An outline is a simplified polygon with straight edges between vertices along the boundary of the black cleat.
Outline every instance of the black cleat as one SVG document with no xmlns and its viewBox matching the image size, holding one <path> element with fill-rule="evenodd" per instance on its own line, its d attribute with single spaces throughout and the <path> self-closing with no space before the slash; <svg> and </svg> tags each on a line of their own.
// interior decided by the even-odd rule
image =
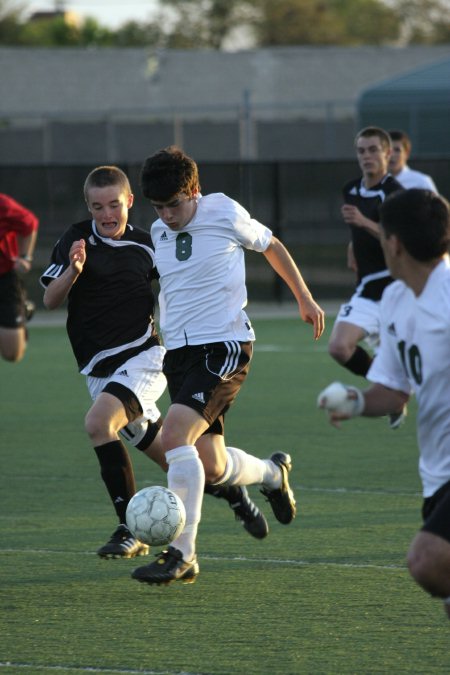
<svg viewBox="0 0 450 675">
<path fill-rule="evenodd" d="M 182 552 L 169 545 L 168 549 L 161 552 L 153 563 L 135 569 L 132 574 L 132 578 L 144 583 L 155 584 L 159 585 L 162 584 L 167 585 L 175 581 L 180 581 L 185 584 L 190 583 L 194 583 L 199 572 L 199 567 L 196 556 L 191 562 L 185 562 L 182 557 Z"/>
<path fill-rule="evenodd" d="M 111 559 L 125 558 L 127 559 L 139 556 L 148 555 L 150 547 L 135 538 L 125 525 L 121 524 L 115 531 L 108 542 L 103 546 L 97 550 L 97 554 L 102 558 Z"/>
<path fill-rule="evenodd" d="M 268 535 L 269 529 L 267 521 L 263 514 L 250 498 L 245 487 L 236 486 L 237 492 L 235 500 L 229 502 L 231 508 L 234 512 L 237 521 L 241 522 L 246 531 L 255 538 L 262 539 Z"/>
<path fill-rule="evenodd" d="M 290 455 L 282 452 L 277 452 L 272 455 L 270 459 L 274 464 L 280 468 L 281 472 L 281 487 L 272 490 L 265 488 L 261 489 L 261 493 L 266 497 L 272 508 L 274 514 L 278 521 L 283 524 L 288 524 L 296 517 L 296 503 L 293 492 L 289 485 L 288 474 L 291 470 L 292 466 Z"/>
<path fill-rule="evenodd" d="M 268 535 L 269 529 L 266 519 L 260 510 L 250 498 L 245 487 L 237 486 L 215 485 L 205 485 L 205 493 L 210 494 L 216 497 L 225 499 L 235 514 L 236 520 L 241 523 L 247 532 L 252 536 L 258 539 L 263 539 Z"/>
</svg>

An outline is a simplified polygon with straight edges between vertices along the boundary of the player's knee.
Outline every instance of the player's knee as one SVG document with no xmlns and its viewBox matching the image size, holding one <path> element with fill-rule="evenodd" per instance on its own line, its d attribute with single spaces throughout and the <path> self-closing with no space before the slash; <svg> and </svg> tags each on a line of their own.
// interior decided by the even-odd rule
<svg viewBox="0 0 450 675">
<path fill-rule="evenodd" d="M 85 421 L 85 430 L 91 440 L 95 443 L 99 437 L 104 435 L 108 430 L 108 420 L 105 420 L 105 418 L 96 414 L 96 413 L 91 410 L 86 414 Z"/>
<path fill-rule="evenodd" d="M 436 581 L 434 572 L 435 568 L 434 564 L 426 552 L 422 550 L 418 547 L 413 545 L 410 549 L 407 556 L 407 564 L 410 575 L 420 586 L 433 595 L 437 594 Z"/>
<path fill-rule="evenodd" d="M 328 345 L 328 351 L 331 357 L 339 363 L 343 364 L 350 358 L 351 354 L 351 350 L 350 346 L 343 341 L 339 339 L 331 339 Z"/>
<path fill-rule="evenodd" d="M 174 448 L 190 444 L 184 434 L 180 433 L 180 430 L 176 426 L 171 424 L 167 424 L 164 422 L 161 433 L 161 438 L 162 444 L 164 448 Z"/>
<path fill-rule="evenodd" d="M 204 467 L 205 475 L 205 482 L 209 484 L 215 484 L 221 481 L 224 473 L 224 467 L 222 463 L 215 462 L 213 458 L 209 459 L 202 459 Z"/>
<path fill-rule="evenodd" d="M 22 344 L 8 344 L 10 343 L 0 345 L 0 353 L 3 359 L 9 362 L 14 363 L 20 362 L 23 358 L 25 354 L 26 348 L 26 344 L 25 342 Z"/>
<path fill-rule="evenodd" d="M 1 353 L 3 359 L 9 362 L 14 363 L 20 362 L 23 358 L 25 352 L 9 351 L 6 350 Z"/>
</svg>

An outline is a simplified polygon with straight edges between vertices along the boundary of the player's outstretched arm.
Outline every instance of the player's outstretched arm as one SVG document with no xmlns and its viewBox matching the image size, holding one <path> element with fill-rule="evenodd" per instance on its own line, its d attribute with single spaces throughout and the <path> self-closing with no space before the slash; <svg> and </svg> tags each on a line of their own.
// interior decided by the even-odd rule
<svg viewBox="0 0 450 675">
<path fill-rule="evenodd" d="M 315 301 L 295 262 L 286 248 L 276 237 L 272 237 L 271 243 L 264 253 L 267 260 L 276 273 L 284 280 L 292 292 L 299 306 L 300 315 L 304 321 L 314 326 L 314 338 L 319 339 L 325 329 L 325 314 L 322 309 Z"/>
<path fill-rule="evenodd" d="M 73 242 L 69 254 L 70 264 L 62 275 L 50 282 L 44 293 L 43 301 L 46 308 L 50 310 L 56 309 L 62 305 L 73 285 L 82 271 L 86 260 L 85 240 L 80 240 Z"/>
<path fill-rule="evenodd" d="M 320 393 L 317 400 L 318 407 L 327 411 L 330 423 L 334 426 L 339 427 L 341 422 L 356 416 L 375 417 L 384 416 L 399 411 L 407 402 L 410 396 L 402 391 L 391 389 L 377 383 L 373 384 L 370 388 L 363 391 L 356 387 L 343 384 L 339 382 L 333 382 Z"/>
</svg>

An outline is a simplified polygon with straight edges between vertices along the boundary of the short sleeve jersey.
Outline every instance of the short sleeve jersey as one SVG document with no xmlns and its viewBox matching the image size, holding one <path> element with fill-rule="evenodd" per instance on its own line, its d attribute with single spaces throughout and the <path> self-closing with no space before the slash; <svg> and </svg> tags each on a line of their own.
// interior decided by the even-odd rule
<svg viewBox="0 0 450 675">
<path fill-rule="evenodd" d="M 45 286 L 62 274 L 70 264 L 69 252 L 73 242 L 82 239 L 86 241 L 86 261 L 83 270 L 68 294 L 68 306 L 67 329 L 72 348 L 82 374 L 106 377 L 116 370 L 119 365 L 150 346 L 159 342 L 153 326 L 154 304 L 151 281 L 155 274 L 154 255 L 149 234 L 128 224 L 124 235 L 118 240 L 100 237 L 93 221 L 85 221 L 69 227 L 56 244 L 52 253 L 50 264 L 41 277 L 41 283 Z"/>
<path fill-rule="evenodd" d="M 437 193 L 438 191 L 432 178 L 428 175 L 412 169 L 408 166 L 405 166 L 400 173 L 397 174 L 396 179 L 405 189 L 417 188 L 418 189 L 425 189 Z"/>
<path fill-rule="evenodd" d="M 199 198 L 196 212 L 192 220 L 180 231 L 173 231 L 159 219 L 152 224 L 151 231 L 161 289 L 159 298 L 161 330 L 164 344 L 168 350 L 187 345 L 194 345 L 231 340 L 246 341 L 254 339 L 254 334 L 244 308 L 248 302 L 245 280 L 244 248 L 264 253 L 271 241 L 272 231 L 251 217 L 242 206 L 222 193 L 215 193 Z"/>
<path fill-rule="evenodd" d="M 430 496 L 450 478 L 450 263 L 447 257 L 431 273 L 419 298 L 401 281 L 394 282 L 385 290 L 381 303 L 381 321 L 380 348 L 368 374 L 368 379 L 393 389 L 408 392 L 414 389 L 418 405 L 417 427 L 418 443 L 420 451 L 419 468 L 425 498 Z"/>
<path fill-rule="evenodd" d="M 354 225 L 350 225 L 354 256 L 356 260 L 358 272 L 358 284 L 364 285 L 361 296 L 373 300 L 379 300 L 384 289 L 392 280 L 386 267 L 384 256 L 379 240 L 363 228 Z M 369 189 L 365 187 L 362 179 L 353 180 L 345 185 L 343 189 L 344 202 L 357 207 L 364 216 L 375 222 L 380 222 L 380 206 L 388 195 L 403 187 L 388 173 L 381 181 Z"/>
</svg>

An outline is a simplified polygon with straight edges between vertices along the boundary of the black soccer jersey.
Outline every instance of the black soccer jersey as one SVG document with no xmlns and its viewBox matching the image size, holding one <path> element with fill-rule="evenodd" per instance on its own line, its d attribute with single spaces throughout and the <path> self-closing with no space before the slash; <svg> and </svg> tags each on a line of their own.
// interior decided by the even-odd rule
<svg viewBox="0 0 450 675">
<path fill-rule="evenodd" d="M 52 253 L 50 265 L 41 276 L 41 283 L 45 286 L 58 277 L 69 267 L 69 252 L 73 242 L 82 239 L 86 241 L 86 261 L 82 272 L 70 290 L 68 297 L 67 331 L 79 369 L 83 374 L 105 377 L 114 372 L 120 365 L 133 356 L 159 342 L 153 323 L 155 301 L 151 286 L 151 280 L 156 277 L 153 252 L 150 235 L 144 231 L 128 224 L 124 235 L 118 240 L 100 237 L 93 221 L 84 221 L 70 227 L 57 242 Z"/>
<path fill-rule="evenodd" d="M 392 281 L 392 277 L 388 276 L 383 252 L 379 240 L 363 228 L 350 224 L 354 255 L 357 265 L 358 285 L 362 282 L 364 286 L 361 295 L 373 300 L 379 300 L 385 287 Z M 379 210 L 387 195 L 402 188 L 399 182 L 388 173 L 378 184 L 369 189 L 365 188 L 362 179 L 353 180 L 344 186 L 343 193 L 345 203 L 356 206 L 364 216 L 378 223 L 380 218 Z M 380 277 L 384 271 L 385 275 Z"/>
</svg>

